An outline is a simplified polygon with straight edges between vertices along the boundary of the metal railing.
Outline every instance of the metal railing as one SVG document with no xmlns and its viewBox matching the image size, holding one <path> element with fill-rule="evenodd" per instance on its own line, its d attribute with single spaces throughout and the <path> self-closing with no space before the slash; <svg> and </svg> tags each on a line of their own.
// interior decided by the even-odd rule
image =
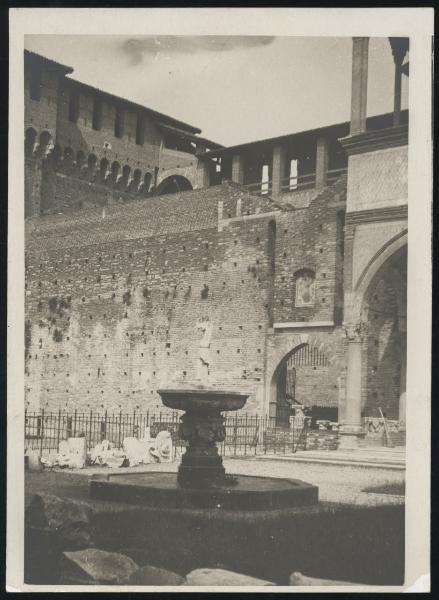
<svg viewBox="0 0 439 600">
<path fill-rule="evenodd" d="M 316 172 L 298 176 L 290 176 L 281 179 L 281 191 L 285 193 L 290 192 L 314 189 L 316 185 Z M 271 179 L 265 182 L 260 181 L 243 185 L 250 193 L 258 195 L 269 195 L 272 191 L 272 181 Z M 329 169 L 326 174 L 326 185 L 332 185 L 341 176 L 347 172 L 347 168 Z"/>
<path fill-rule="evenodd" d="M 107 440 L 115 447 L 119 449 L 123 447 L 124 437 L 144 437 L 148 427 L 151 438 L 156 436 L 159 431 L 166 430 L 171 432 L 175 449 L 183 449 L 187 443 L 179 437 L 178 429 L 182 412 L 165 412 L 155 411 L 124 413 L 111 413 L 79 412 L 67 413 L 63 411 L 49 412 L 25 412 L 25 449 L 38 450 L 41 455 L 58 451 L 59 442 L 70 437 L 86 437 L 88 451 L 103 440 Z M 260 454 L 282 454 L 293 453 L 300 449 L 306 449 L 306 441 L 309 424 L 309 419 L 301 417 L 291 417 L 289 428 L 279 427 L 276 418 L 245 413 L 225 417 L 226 439 L 217 445 L 222 456 L 248 456 Z"/>
<path fill-rule="evenodd" d="M 303 190 L 312 189 L 315 187 L 315 180 L 316 176 L 315 172 L 307 174 L 293 177 L 291 176 L 281 179 L 281 190 L 284 192 L 291 192 Z"/>
</svg>

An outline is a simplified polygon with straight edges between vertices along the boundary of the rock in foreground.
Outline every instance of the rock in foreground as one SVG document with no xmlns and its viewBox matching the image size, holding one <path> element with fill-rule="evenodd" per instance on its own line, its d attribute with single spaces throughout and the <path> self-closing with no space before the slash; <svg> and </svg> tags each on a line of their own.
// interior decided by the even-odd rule
<svg viewBox="0 0 439 600">
<path fill-rule="evenodd" d="M 120 585 L 126 585 L 128 580 L 138 569 L 138 565 L 130 558 L 122 554 L 108 552 L 92 548 L 84 550 L 72 552 L 64 552 L 62 557 L 61 566 L 61 584 L 103 585 L 107 584 Z"/>
<path fill-rule="evenodd" d="M 196 569 L 187 574 L 185 585 L 192 586 L 271 586 L 275 585 L 274 583 L 242 574 L 227 570 L 203 568 L 201 569 Z"/>
</svg>

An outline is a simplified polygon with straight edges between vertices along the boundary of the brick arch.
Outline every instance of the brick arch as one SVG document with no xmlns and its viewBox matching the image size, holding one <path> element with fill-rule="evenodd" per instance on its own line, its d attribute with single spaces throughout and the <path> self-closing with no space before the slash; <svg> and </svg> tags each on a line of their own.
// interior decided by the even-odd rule
<svg viewBox="0 0 439 600">
<path fill-rule="evenodd" d="M 177 172 L 178 173 L 172 174 L 167 174 L 167 177 L 163 179 L 157 187 L 156 192 L 157 195 L 179 192 L 180 191 L 186 191 L 194 189 L 194 185 L 187 176 L 184 176 Z"/>
<path fill-rule="evenodd" d="M 277 378 L 283 366 L 293 354 L 302 348 L 307 345 L 312 349 L 316 349 L 321 352 L 326 356 L 330 367 L 336 368 L 340 365 L 340 360 L 339 356 L 328 348 L 318 335 L 305 333 L 300 333 L 286 336 L 282 339 L 276 340 L 276 346 L 267 361 L 265 410 L 268 411 L 270 404 L 276 401 L 277 395 Z"/>
</svg>

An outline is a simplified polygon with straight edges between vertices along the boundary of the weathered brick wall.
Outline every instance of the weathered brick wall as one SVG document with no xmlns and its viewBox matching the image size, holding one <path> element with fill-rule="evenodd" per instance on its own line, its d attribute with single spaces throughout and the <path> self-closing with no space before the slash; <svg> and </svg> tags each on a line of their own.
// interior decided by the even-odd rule
<svg viewBox="0 0 439 600">
<path fill-rule="evenodd" d="M 345 199 L 346 181 L 343 176 L 337 183 L 326 189 L 312 200 L 308 208 L 283 212 L 277 220 L 276 270 L 274 318 L 275 322 L 306 321 L 334 321 L 335 300 L 340 278 L 339 274 L 342 269 L 342 257 L 338 251 L 337 244 L 340 234 L 337 219 L 338 206 L 331 207 L 331 202 L 336 196 L 338 204 Z M 296 284 L 295 272 L 305 268 L 310 269 L 315 272 L 315 301 L 313 306 L 300 307 L 295 306 Z"/>
<path fill-rule="evenodd" d="M 325 406 L 338 407 L 338 393 L 337 376 L 339 375 L 333 367 L 329 366 L 315 365 L 310 365 L 306 366 L 296 366 L 296 401 L 309 407 L 316 406 Z"/>
<path fill-rule="evenodd" d="M 75 223 L 57 215 L 28 224 L 27 289 L 27 334 L 26 389 L 29 408 L 43 407 L 49 410 L 76 408 L 141 409 L 161 404 L 156 390 L 161 386 L 194 383 L 201 333 L 195 328 L 199 318 L 209 318 L 213 327 L 211 347 L 211 383 L 252 392 L 247 410 L 257 410 L 255 390 L 262 385 L 265 333 L 267 325 L 267 260 L 264 239 L 268 225 L 263 218 L 240 227 L 231 227 L 219 233 L 216 227 L 218 188 L 211 188 L 210 199 L 198 192 L 199 211 L 181 211 L 176 219 L 165 222 L 167 212 L 175 211 L 177 195 L 151 199 L 157 204 L 132 203 L 135 215 L 109 217 L 100 235 L 93 235 L 99 217 L 94 215 L 88 228 L 84 224 L 85 215 L 79 213 Z M 141 226 L 139 211 L 149 219 L 143 228 L 143 237 L 138 237 Z M 137 232 L 129 227 L 134 220 L 139 228 Z M 178 196 L 180 202 L 190 194 Z M 256 277 L 253 270 L 257 260 Z"/>
<path fill-rule="evenodd" d="M 276 244 L 276 266 L 282 265 L 284 248 L 290 253 L 290 268 L 282 267 L 285 273 L 301 268 L 304 255 L 313 261 L 317 273 L 329 253 L 320 253 L 317 243 L 301 248 L 309 242 L 302 230 L 304 222 L 311 236 L 313 215 L 294 222 L 292 213 L 283 212 L 268 199 L 252 196 L 233 183 L 201 190 L 108 205 L 104 215 L 101 208 L 79 211 L 69 215 L 49 215 L 28 220 L 26 250 L 26 398 L 28 409 L 67 410 L 143 410 L 161 405 L 157 391 L 160 387 L 193 385 L 196 381 L 201 333 L 197 328 L 198 319 L 209 319 L 212 329 L 210 374 L 212 385 L 247 391 L 251 394 L 245 410 L 265 411 L 265 387 L 267 383 L 267 343 L 278 347 L 279 334 L 270 334 L 271 302 L 289 296 L 291 284 L 277 277 L 273 296 L 272 249 L 269 242 L 269 224 L 275 215 L 278 233 L 288 223 L 292 236 L 282 233 Z M 55 186 L 66 185 L 60 194 L 66 203 L 85 197 L 88 183 L 72 178 L 58 178 Z M 308 386 L 309 390 L 332 386 L 325 401 L 333 404 L 339 394 L 325 372 L 316 371 Z M 335 237 L 333 214 L 321 206 L 321 219 L 332 218 L 330 227 L 320 229 L 318 220 L 314 224 L 321 238 Z M 328 297 L 326 312 L 318 305 L 311 316 L 317 320 L 330 319 L 334 301 Z M 331 264 L 323 267 L 333 275 L 335 267 L 335 239 L 325 241 L 332 251 Z M 218 227 L 218 202 L 222 202 L 224 216 L 234 215 Z M 340 345 L 340 335 L 324 331 L 319 336 Z M 292 345 L 279 353 L 278 362 L 296 346 Z M 97 200 L 93 187 L 89 202 Z M 338 351 L 330 349 L 332 359 Z M 241 216 L 236 218 L 238 203 Z M 329 200 L 320 198 L 322 205 Z"/>
</svg>

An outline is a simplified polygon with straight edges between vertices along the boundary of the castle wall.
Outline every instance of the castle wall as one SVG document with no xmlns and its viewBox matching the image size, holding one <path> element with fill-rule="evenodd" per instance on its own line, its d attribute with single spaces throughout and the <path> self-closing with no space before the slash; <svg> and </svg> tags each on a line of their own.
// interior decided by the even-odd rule
<svg viewBox="0 0 439 600">
<path fill-rule="evenodd" d="M 281 301 L 291 294 L 290 280 L 292 272 L 304 266 L 304 257 L 312 261 L 318 274 L 324 268 L 331 282 L 335 269 L 335 229 L 331 221 L 322 233 L 313 209 L 299 220 L 296 212 L 285 212 L 268 200 L 249 195 L 238 186 L 225 184 L 211 188 L 107 206 L 104 216 L 101 209 L 90 208 L 70 215 L 49 215 L 27 221 L 26 294 L 26 402 L 29 409 L 64 410 L 144 410 L 161 406 L 157 391 L 160 387 L 193 385 L 197 379 L 201 336 L 200 323 L 207 322 L 211 328 L 210 377 L 212 385 L 247 391 L 251 394 L 245 409 L 250 412 L 267 412 L 266 390 L 270 385 L 269 371 L 295 346 L 290 333 L 273 329 L 273 303 L 277 319 L 299 319 L 290 305 L 281 307 Z M 334 303 L 332 296 L 319 287 L 316 295 L 327 294 L 323 315 L 320 302 L 307 317 L 310 321 L 332 318 Z M 316 369 L 311 380 L 301 383 L 309 389 L 329 388 L 328 372 Z M 277 220 L 276 261 L 276 287 L 273 283 L 270 223 Z M 331 328 L 318 333 L 320 341 L 328 344 L 328 354 L 334 354 L 332 339 L 340 340 Z M 323 196 L 314 208 L 323 220 L 333 218 L 333 209 L 323 210 L 329 199 Z M 304 232 L 312 230 L 312 222 L 320 235 L 313 247 Z M 78 199 L 82 193 L 76 179 L 65 177 Z M 328 237 L 326 254 L 319 252 L 322 236 Z M 289 253 L 289 269 L 283 264 L 285 248 Z M 327 392 L 328 404 L 333 404 L 335 391 Z M 219 209 L 225 220 L 218 219 Z"/>
</svg>

